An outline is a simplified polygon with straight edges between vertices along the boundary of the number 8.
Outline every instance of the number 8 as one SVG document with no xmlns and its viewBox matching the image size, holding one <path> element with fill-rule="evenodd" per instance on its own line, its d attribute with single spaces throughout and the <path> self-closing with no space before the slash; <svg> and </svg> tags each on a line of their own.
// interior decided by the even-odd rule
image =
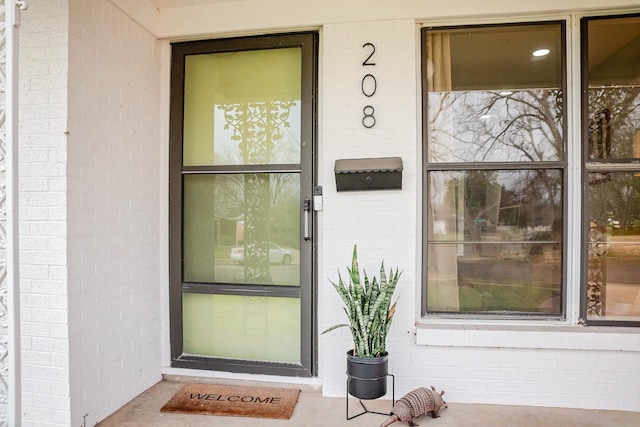
<svg viewBox="0 0 640 427">
<path fill-rule="evenodd" d="M 363 108 L 363 112 L 362 125 L 366 128 L 371 128 L 375 126 L 376 122 L 376 120 L 374 116 L 375 111 L 373 106 L 369 105 L 368 105 Z"/>
</svg>

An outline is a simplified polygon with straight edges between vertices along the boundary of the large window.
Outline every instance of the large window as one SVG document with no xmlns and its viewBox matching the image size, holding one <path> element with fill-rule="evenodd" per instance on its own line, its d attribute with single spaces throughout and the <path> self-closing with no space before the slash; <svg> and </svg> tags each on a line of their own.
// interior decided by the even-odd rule
<svg viewBox="0 0 640 427">
<path fill-rule="evenodd" d="M 640 323 L 640 16 L 583 18 L 581 29 L 582 38 L 583 108 L 584 217 L 583 226 L 585 241 L 583 252 L 583 292 L 584 298 L 582 313 L 588 323 L 599 324 Z"/>
<path fill-rule="evenodd" d="M 567 319 L 588 324 L 640 326 L 640 14 L 582 17 L 579 28 L 568 30 L 565 21 L 422 29 L 423 121 L 423 315 L 484 318 Z M 569 56 L 564 45 L 569 42 L 582 48 Z M 567 297 L 579 294 L 580 307 L 571 303 Z M 570 61 L 577 73 L 568 73 L 566 63 Z M 566 80 L 580 74 L 581 81 Z"/>
<path fill-rule="evenodd" d="M 561 318 L 564 314 L 566 145 L 565 140 L 565 72 L 564 23 L 551 23 L 447 28 L 425 28 L 422 33 L 423 53 L 424 171 L 424 214 L 423 275 L 427 287 L 422 312 L 442 314 L 475 314 L 500 317 L 520 315 Z"/>
</svg>

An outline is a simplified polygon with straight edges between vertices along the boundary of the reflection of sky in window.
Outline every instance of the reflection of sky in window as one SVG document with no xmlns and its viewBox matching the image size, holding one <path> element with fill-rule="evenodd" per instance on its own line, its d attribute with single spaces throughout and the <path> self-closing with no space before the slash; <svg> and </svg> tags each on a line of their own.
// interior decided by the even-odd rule
<svg viewBox="0 0 640 427">
<path fill-rule="evenodd" d="M 291 107 L 288 119 L 289 127 L 282 125 L 279 128 L 279 133 L 283 138 L 274 141 L 273 157 L 269 163 L 292 163 L 296 164 L 300 162 L 300 149 L 301 119 L 300 102 L 297 102 Z M 232 165 L 243 164 L 243 157 L 239 150 L 241 141 L 231 139 L 234 133 L 233 127 L 226 127 L 225 111 L 218 105 L 214 105 L 214 131 L 212 148 L 214 152 L 214 164 L 228 164 Z"/>
<path fill-rule="evenodd" d="M 430 162 L 478 162 L 550 161 L 559 160 L 562 156 L 562 123 L 557 121 L 562 114 L 561 107 L 556 105 L 557 90 L 538 89 L 510 92 L 477 91 L 465 92 L 433 92 L 429 94 L 429 146 Z"/>
</svg>

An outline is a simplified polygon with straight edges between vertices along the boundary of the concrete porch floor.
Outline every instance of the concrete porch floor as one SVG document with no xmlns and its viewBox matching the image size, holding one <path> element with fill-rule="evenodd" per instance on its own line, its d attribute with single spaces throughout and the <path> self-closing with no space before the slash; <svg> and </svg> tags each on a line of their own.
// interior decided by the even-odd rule
<svg viewBox="0 0 640 427">
<path fill-rule="evenodd" d="M 177 427 L 221 426 L 228 427 L 246 426 L 261 427 L 279 427 L 290 426 L 323 427 L 343 426 L 348 427 L 369 427 L 378 426 L 387 416 L 369 413 L 346 421 L 345 398 L 322 397 L 320 390 L 315 387 L 296 384 L 292 385 L 255 383 L 256 386 L 290 387 L 302 389 L 291 420 L 172 414 L 159 412 L 161 408 L 185 383 L 173 380 L 164 380 L 144 392 L 97 426 L 102 427 L 166 426 Z M 465 427 L 469 426 L 514 427 L 564 427 L 568 426 L 585 427 L 640 427 L 640 412 L 573 409 L 519 406 L 449 403 L 449 408 L 442 411 L 440 418 L 432 418 L 428 415 L 417 419 L 417 423 L 424 427 Z M 368 409 L 381 412 L 388 412 L 391 408 L 391 400 L 364 401 Z M 246 382 L 219 380 L 185 379 L 185 381 L 227 384 L 250 385 Z M 356 415 L 360 409 L 357 399 L 351 398 L 349 402 L 350 415 Z M 396 423 L 391 426 L 406 426 L 408 423 Z"/>
</svg>

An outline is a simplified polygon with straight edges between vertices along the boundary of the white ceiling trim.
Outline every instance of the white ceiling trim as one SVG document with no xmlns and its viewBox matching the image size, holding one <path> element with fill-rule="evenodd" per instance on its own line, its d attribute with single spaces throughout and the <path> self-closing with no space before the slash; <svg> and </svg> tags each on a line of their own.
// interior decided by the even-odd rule
<svg viewBox="0 0 640 427">
<path fill-rule="evenodd" d="M 157 9 L 196 6 L 209 4 L 235 2 L 243 0 L 149 0 Z"/>
</svg>

